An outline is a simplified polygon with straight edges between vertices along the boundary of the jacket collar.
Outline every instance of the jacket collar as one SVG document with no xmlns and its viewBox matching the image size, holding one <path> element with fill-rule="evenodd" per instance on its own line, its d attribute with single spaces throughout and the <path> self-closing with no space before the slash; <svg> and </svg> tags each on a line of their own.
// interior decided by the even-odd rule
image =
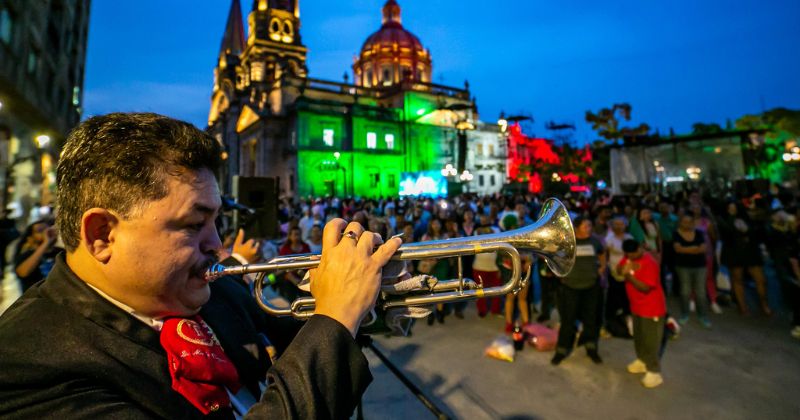
<svg viewBox="0 0 800 420">
<path fill-rule="evenodd" d="M 99 325 L 109 328 L 137 342 L 161 353 L 164 353 L 159 340 L 159 333 L 101 296 L 76 275 L 68 266 L 65 259 L 65 253 L 61 252 L 56 258 L 56 262 L 46 281 L 41 284 L 41 294 L 54 302 L 71 310 Z"/>
</svg>

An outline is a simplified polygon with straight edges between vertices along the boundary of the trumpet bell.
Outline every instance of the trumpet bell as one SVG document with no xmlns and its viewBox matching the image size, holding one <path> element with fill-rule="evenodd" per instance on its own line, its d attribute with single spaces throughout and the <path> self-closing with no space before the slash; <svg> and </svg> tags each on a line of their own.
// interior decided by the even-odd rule
<svg viewBox="0 0 800 420">
<path fill-rule="evenodd" d="M 573 226 L 567 210 L 559 200 L 551 198 L 544 203 L 540 211 L 538 220 L 530 225 L 510 231 L 466 237 L 414 243 L 401 246 L 394 258 L 407 259 L 408 254 L 414 254 L 421 259 L 425 257 L 425 251 L 435 252 L 441 250 L 457 250 L 465 247 L 473 249 L 468 254 L 480 253 L 489 244 L 497 244 L 502 243 L 510 245 L 520 252 L 531 252 L 543 257 L 554 274 L 560 277 L 566 276 L 572 269 L 575 263 L 576 243 Z"/>
</svg>

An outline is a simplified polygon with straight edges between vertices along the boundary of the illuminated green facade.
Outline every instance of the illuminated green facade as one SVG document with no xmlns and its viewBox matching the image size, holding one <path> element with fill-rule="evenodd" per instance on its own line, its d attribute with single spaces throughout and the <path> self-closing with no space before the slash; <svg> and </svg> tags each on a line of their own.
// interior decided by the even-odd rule
<svg viewBox="0 0 800 420">
<path fill-rule="evenodd" d="M 352 105 L 344 112 L 334 112 L 338 107 L 303 98 L 296 103 L 297 164 L 298 172 L 297 194 L 301 196 L 318 196 L 325 195 L 375 197 L 397 195 L 401 173 L 441 169 L 445 161 L 452 162 L 452 149 L 448 146 L 456 136 L 453 128 L 420 121 L 436 111 L 435 105 L 424 99 L 426 95 L 414 92 L 402 92 L 403 107 L 387 108 L 366 104 Z"/>
</svg>

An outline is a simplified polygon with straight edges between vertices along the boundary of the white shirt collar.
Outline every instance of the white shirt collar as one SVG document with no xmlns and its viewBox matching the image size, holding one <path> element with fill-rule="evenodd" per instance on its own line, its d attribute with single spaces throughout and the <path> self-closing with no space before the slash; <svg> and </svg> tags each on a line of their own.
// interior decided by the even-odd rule
<svg viewBox="0 0 800 420">
<path fill-rule="evenodd" d="M 85 283 L 94 290 L 101 296 L 108 301 L 129 314 L 147 325 L 157 331 L 161 331 L 164 322 L 163 319 L 158 319 L 150 317 L 137 313 L 133 308 L 113 298 L 94 286 L 88 283 Z"/>
</svg>

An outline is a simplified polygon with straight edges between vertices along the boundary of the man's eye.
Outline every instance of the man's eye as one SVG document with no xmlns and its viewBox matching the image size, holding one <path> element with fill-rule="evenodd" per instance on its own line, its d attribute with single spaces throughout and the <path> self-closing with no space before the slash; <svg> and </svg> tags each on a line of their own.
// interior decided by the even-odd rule
<svg viewBox="0 0 800 420">
<path fill-rule="evenodd" d="M 205 225 L 205 223 L 195 223 L 197 224 L 192 224 L 188 225 L 188 229 L 194 231 L 199 231 L 203 229 Z"/>
</svg>

